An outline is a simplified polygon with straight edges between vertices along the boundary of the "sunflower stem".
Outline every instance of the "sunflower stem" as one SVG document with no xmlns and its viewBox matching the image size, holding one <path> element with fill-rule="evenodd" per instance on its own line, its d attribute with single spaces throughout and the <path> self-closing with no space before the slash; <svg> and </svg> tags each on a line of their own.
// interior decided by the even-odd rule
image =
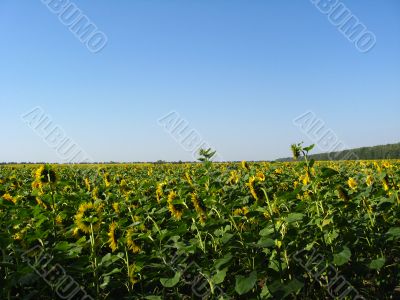
<svg viewBox="0 0 400 300">
<path fill-rule="evenodd" d="M 55 204 L 54 191 L 53 186 L 50 180 L 50 174 L 47 174 L 48 178 L 48 180 L 50 188 L 51 197 L 52 201 L 52 214 L 53 228 L 54 244 L 56 243 L 57 239 L 56 219 L 56 209 Z"/>
<path fill-rule="evenodd" d="M 94 281 L 96 289 L 96 299 L 99 299 L 100 290 L 99 287 L 99 283 L 97 273 L 97 268 L 98 268 L 97 264 L 97 260 L 96 249 L 94 233 L 93 226 L 94 225 L 90 224 L 90 234 L 91 250 L 92 262 Z"/>
<path fill-rule="evenodd" d="M 131 272 L 130 273 L 130 268 L 129 257 L 127 247 L 125 247 L 125 254 L 126 258 L 125 261 L 127 269 L 127 277 L 130 278 Z M 127 285 L 129 295 L 130 293 L 131 295 L 131 282 L 129 281 Z"/>
</svg>

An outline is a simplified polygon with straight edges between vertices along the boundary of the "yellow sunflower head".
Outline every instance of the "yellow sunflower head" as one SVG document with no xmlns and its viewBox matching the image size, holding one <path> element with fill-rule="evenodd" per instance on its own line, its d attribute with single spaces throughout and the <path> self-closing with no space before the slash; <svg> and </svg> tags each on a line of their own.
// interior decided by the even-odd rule
<svg viewBox="0 0 400 300">
<path fill-rule="evenodd" d="M 112 205 L 114 211 L 118 214 L 120 211 L 120 206 L 119 204 L 121 203 L 117 202 L 114 202 Z"/>
<path fill-rule="evenodd" d="M 233 212 L 233 215 L 236 216 L 246 216 L 249 212 L 249 208 L 247 206 L 243 206 L 245 207 L 235 209 Z"/>
<path fill-rule="evenodd" d="M 265 181 L 265 174 L 262 172 L 258 172 L 256 176 L 257 180 L 261 181 Z"/>
<path fill-rule="evenodd" d="M 7 193 L 3 195 L 2 198 L 7 201 L 11 202 L 15 204 L 17 201 L 17 200 L 8 193 Z"/>
<path fill-rule="evenodd" d="M 113 252 L 118 249 L 118 234 L 117 229 L 118 231 L 118 225 L 117 223 L 113 221 L 110 225 L 109 227 L 109 231 L 107 234 L 109 238 L 108 241 L 110 247 L 112 251 Z"/>
<path fill-rule="evenodd" d="M 85 178 L 84 181 L 87 191 L 91 192 L 89 191 L 91 191 L 90 180 L 87 178 Z"/>
<path fill-rule="evenodd" d="M 383 187 L 385 191 L 388 191 L 390 189 L 390 185 L 389 180 L 387 175 L 383 178 L 382 183 Z"/>
<path fill-rule="evenodd" d="M 137 273 L 141 270 L 135 264 L 131 264 L 129 267 L 129 272 L 128 272 L 130 284 L 134 285 L 139 282 L 139 280 L 137 276 Z"/>
<path fill-rule="evenodd" d="M 196 192 L 192 192 L 194 193 L 191 193 L 191 199 L 196 212 L 197 212 L 200 221 L 203 225 L 206 219 L 206 208 L 203 202 L 201 201 Z"/>
<path fill-rule="evenodd" d="M 162 196 L 164 195 L 163 188 L 166 184 L 165 182 L 162 182 L 157 184 L 156 194 L 157 202 L 160 203 L 161 199 Z"/>
<path fill-rule="evenodd" d="M 254 184 L 256 180 L 256 177 L 255 176 L 251 176 L 249 179 L 249 181 L 246 185 L 249 187 L 251 195 L 252 195 L 255 200 L 258 200 L 259 199 L 256 191 L 255 188 Z"/>
<path fill-rule="evenodd" d="M 61 225 L 63 221 L 63 219 L 61 215 L 60 214 L 56 216 L 56 224 Z"/>
<path fill-rule="evenodd" d="M 56 174 L 52 167 L 49 165 L 41 165 L 35 172 L 35 181 L 42 183 L 55 183 L 57 179 L 56 176 Z"/>
<path fill-rule="evenodd" d="M 237 184 L 239 180 L 239 176 L 237 172 L 237 171 L 234 170 L 230 172 L 230 177 L 228 181 L 229 183 L 233 184 Z"/>
<path fill-rule="evenodd" d="M 372 176 L 370 175 L 368 175 L 366 179 L 366 182 L 367 186 L 372 186 L 372 185 L 374 181 Z"/>
<path fill-rule="evenodd" d="M 122 179 L 119 186 L 120 190 L 122 193 L 126 193 L 129 192 L 129 188 L 128 184 L 125 179 Z"/>
<path fill-rule="evenodd" d="M 174 203 L 177 196 L 176 192 L 175 191 L 171 191 L 168 196 L 168 201 L 167 199 L 168 204 L 168 208 L 171 214 L 175 219 L 180 220 L 183 214 L 183 210 L 184 206 L 181 204 L 176 204 Z"/>
<path fill-rule="evenodd" d="M 126 242 L 128 249 L 132 251 L 134 253 L 138 253 L 141 251 L 141 247 L 135 242 L 134 235 L 135 231 L 133 228 L 129 228 L 126 233 Z"/>
<path fill-rule="evenodd" d="M 90 203 L 82 203 L 79 208 L 78 211 L 75 216 L 75 222 L 77 226 L 82 232 L 86 233 L 90 233 L 92 231 L 90 230 L 96 231 L 100 228 L 101 222 L 101 211 L 102 207 L 100 205 L 89 202 Z"/>
<path fill-rule="evenodd" d="M 348 180 L 348 182 L 347 182 L 349 187 L 354 190 L 355 189 L 356 189 L 358 185 L 356 180 L 354 178 L 350 177 Z"/>
<path fill-rule="evenodd" d="M 306 174 L 300 176 L 299 180 L 304 184 L 302 185 L 308 185 L 310 182 L 310 177 L 308 173 L 304 173 Z"/>
<path fill-rule="evenodd" d="M 109 173 L 105 173 L 103 177 L 105 186 L 108 187 L 110 186 L 111 182 L 111 175 L 110 177 Z"/>
</svg>

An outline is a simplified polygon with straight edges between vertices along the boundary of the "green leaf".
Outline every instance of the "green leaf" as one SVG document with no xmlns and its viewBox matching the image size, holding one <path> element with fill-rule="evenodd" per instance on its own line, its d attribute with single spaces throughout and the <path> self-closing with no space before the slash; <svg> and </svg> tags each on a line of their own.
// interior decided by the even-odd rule
<svg viewBox="0 0 400 300">
<path fill-rule="evenodd" d="M 369 267 L 370 269 L 379 270 L 384 266 L 386 261 L 385 257 L 381 257 L 381 258 L 376 259 L 372 261 L 369 265 Z"/>
<path fill-rule="evenodd" d="M 236 281 L 235 286 L 235 290 L 239 295 L 243 295 L 249 292 L 253 288 L 256 283 L 257 279 L 257 273 L 258 272 L 254 271 L 248 276 L 250 277 L 245 277 L 241 275 L 238 275 L 235 277 Z"/>
<path fill-rule="evenodd" d="M 268 266 L 268 268 L 269 268 L 277 272 L 279 272 L 279 262 L 275 259 L 270 259 Z"/>
<path fill-rule="evenodd" d="M 288 283 L 284 285 L 282 289 L 285 293 L 283 297 L 284 298 L 292 294 L 292 293 L 296 293 L 302 289 L 304 285 L 304 284 L 296 279 L 293 279 Z"/>
<path fill-rule="evenodd" d="M 308 152 L 312 150 L 315 146 L 315 144 L 313 144 L 309 146 L 303 148 L 304 151 Z"/>
<path fill-rule="evenodd" d="M 105 289 L 108 285 L 110 282 L 110 276 L 105 276 L 103 278 L 103 282 L 100 284 L 100 288 L 103 289 Z"/>
<path fill-rule="evenodd" d="M 305 215 L 302 213 L 290 213 L 286 218 L 286 222 L 291 223 L 297 222 L 301 220 L 302 220 Z"/>
<path fill-rule="evenodd" d="M 330 245 L 334 242 L 334 241 L 339 235 L 340 234 L 336 231 L 334 230 L 325 234 L 324 235 L 324 239 L 325 239 L 327 244 Z"/>
<path fill-rule="evenodd" d="M 260 294 L 261 299 L 269 299 L 273 298 L 273 297 L 269 290 L 267 286 L 264 286 L 262 289 L 262 290 Z"/>
<path fill-rule="evenodd" d="M 349 248 L 345 246 L 344 246 L 342 251 L 340 253 L 336 254 L 334 254 L 334 258 L 333 262 L 335 265 L 339 266 L 343 265 L 349 261 L 351 256 L 351 252 Z"/>
<path fill-rule="evenodd" d="M 315 163 L 315 159 L 311 159 L 309 163 L 309 168 L 312 168 L 313 167 Z"/>
<path fill-rule="evenodd" d="M 262 237 L 257 243 L 257 246 L 264 248 L 268 248 L 274 246 L 275 244 L 274 240 L 270 238 L 266 237 Z"/>
<path fill-rule="evenodd" d="M 161 296 L 147 296 L 143 299 L 150 300 L 161 300 L 162 299 Z"/>
<path fill-rule="evenodd" d="M 57 243 L 55 247 L 53 248 L 56 250 L 64 251 L 68 250 L 71 246 L 68 242 L 64 241 Z"/>
<path fill-rule="evenodd" d="M 171 288 L 178 284 L 179 280 L 180 282 L 181 275 L 181 271 L 180 273 L 179 271 L 175 273 L 174 277 L 170 278 L 161 278 L 160 281 L 163 286 L 167 288 Z"/>
<path fill-rule="evenodd" d="M 327 167 L 322 167 L 321 170 L 321 176 L 319 177 L 324 178 L 328 178 L 336 175 L 340 173 L 339 172 L 331 168 Z"/>
<path fill-rule="evenodd" d="M 228 268 L 224 268 L 223 270 L 218 270 L 217 272 L 212 278 L 213 283 L 217 285 L 223 283 L 225 279 Z"/>
<path fill-rule="evenodd" d="M 395 237 L 400 237 L 400 227 L 393 227 L 389 229 L 387 233 L 389 235 Z"/>
<path fill-rule="evenodd" d="M 271 235 L 274 231 L 273 227 L 269 226 L 265 228 L 260 231 L 259 234 L 261 236 L 267 236 Z"/>
<path fill-rule="evenodd" d="M 220 240 L 222 240 L 220 241 L 224 244 L 228 242 L 234 235 L 230 233 L 224 233 Z"/>
<path fill-rule="evenodd" d="M 98 266 L 101 267 L 107 267 L 114 263 L 116 261 L 120 259 L 120 257 L 116 255 L 112 255 L 111 253 L 108 253 L 104 256 L 103 256 Z"/>
<path fill-rule="evenodd" d="M 272 293 L 276 293 L 280 295 L 279 299 L 283 299 L 294 293 L 298 293 L 303 287 L 304 285 L 305 284 L 296 279 L 291 280 L 291 281 L 283 283 L 279 280 L 274 281 L 268 285 L 269 289 Z"/>
<path fill-rule="evenodd" d="M 121 271 L 121 269 L 119 268 L 114 268 L 113 270 L 101 276 L 109 276 L 114 274 L 122 272 Z"/>
<path fill-rule="evenodd" d="M 218 270 L 225 264 L 229 262 L 233 257 L 231 253 L 227 253 L 223 258 L 219 259 L 216 260 L 214 264 L 214 267 Z"/>
</svg>

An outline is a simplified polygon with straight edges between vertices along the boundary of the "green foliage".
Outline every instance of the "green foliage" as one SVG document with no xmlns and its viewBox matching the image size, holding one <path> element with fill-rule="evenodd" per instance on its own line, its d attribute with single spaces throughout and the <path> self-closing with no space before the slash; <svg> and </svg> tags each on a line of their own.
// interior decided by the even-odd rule
<svg viewBox="0 0 400 300">
<path fill-rule="evenodd" d="M 198 292 L 203 290 L 205 299 L 324 299 L 333 298 L 329 290 L 317 280 L 329 280 L 333 270 L 342 276 L 366 299 L 389 299 L 394 297 L 400 283 L 400 161 L 376 161 L 316 162 L 308 157 L 312 148 L 296 144 L 300 161 L 293 163 L 211 163 L 214 152 L 209 149 L 201 152 L 202 163 L 62 166 L 45 166 L 49 180 L 43 180 L 37 166 L 0 166 L 0 299 L 56 299 L 56 287 L 46 282 L 51 267 L 59 266 L 94 299 L 199 299 Z M 47 264 L 43 263 L 46 257 L 52 258 Z M 312 273 L 319 272 L 319 279 Z"/>
<path fill-rule="evenodd" d="M 395 144 L 381 145 L 370 147 L 366 147 L 358 148 L 336 152 L 325 153 L 321 153 L 310 155 L 310 158 L 314 159 L 318 161 L 343 160 L 366 160 L 389 159 L 400 159 L 400 143 Z M 293 158 L 295 160 L 301 156 L 296 147 L 299 145 L 293 144 L 291 148 L 293 154 Z M 278 161 L 291 161 L 291 158 L 281 158 L 283 159 L 278 159 Z"/>
</svg>

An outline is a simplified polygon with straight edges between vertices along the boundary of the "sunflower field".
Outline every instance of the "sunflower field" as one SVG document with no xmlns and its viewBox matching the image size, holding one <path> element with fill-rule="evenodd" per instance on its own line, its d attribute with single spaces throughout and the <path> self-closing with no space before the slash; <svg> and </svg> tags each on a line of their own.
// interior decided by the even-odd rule
<svg viewBox="0 0 400 300">
<path fill-rule="evenodd" d="M 212 163 L 206 158 L 200 163 L 182 164 L 50 165 L 28 165 L 0 166 L 0 299 L 399 299 L 400 281 L 400 161 L 368 161 L 326 162 L 303 161 L 280 163 Z"/>
</svg>

